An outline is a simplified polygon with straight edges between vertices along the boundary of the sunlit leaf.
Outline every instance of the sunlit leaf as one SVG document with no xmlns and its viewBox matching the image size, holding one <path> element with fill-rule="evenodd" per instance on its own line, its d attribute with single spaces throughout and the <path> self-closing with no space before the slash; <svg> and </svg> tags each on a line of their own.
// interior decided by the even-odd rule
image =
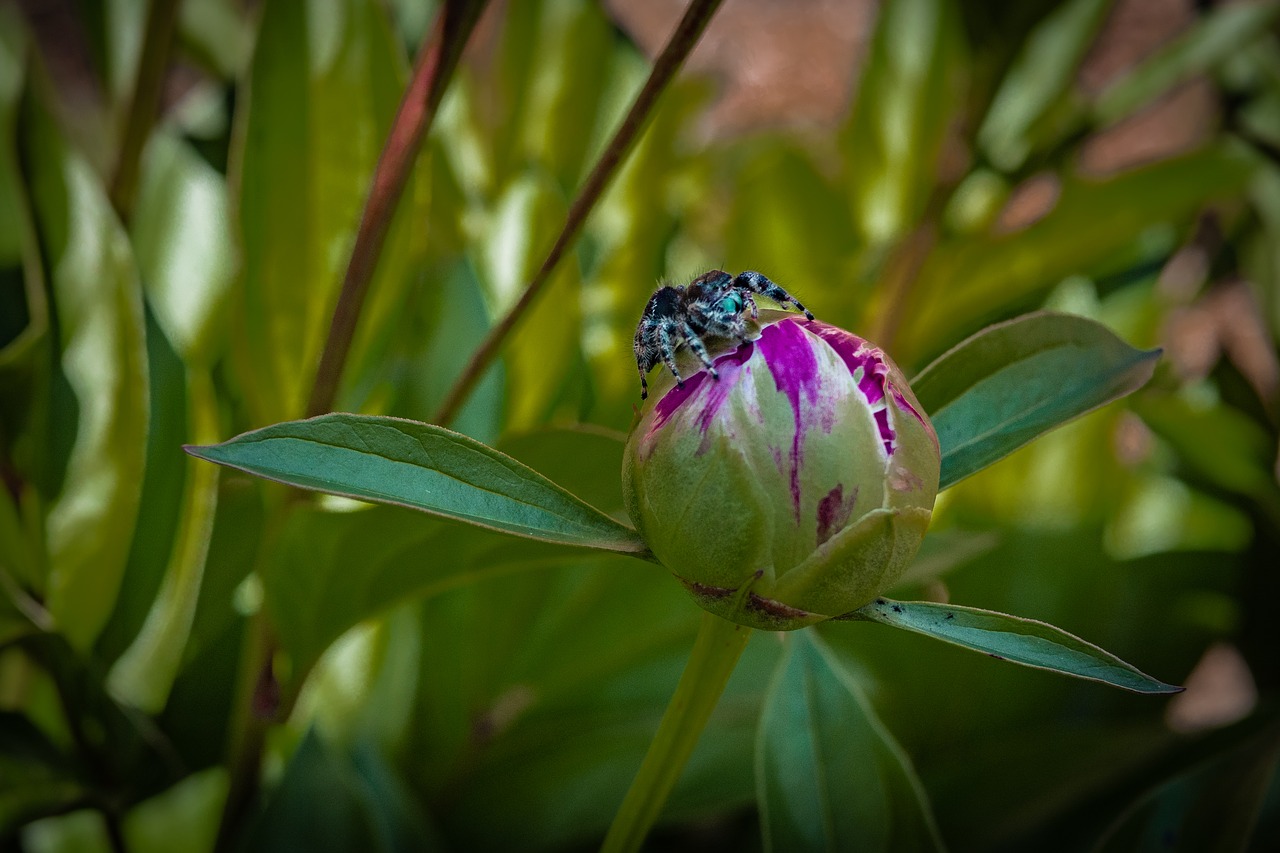
<svg viewBox="0 0 1280 853">
<path fill-rule="evenodd" d="M 257 423 L 297 417 L 302 411 L 369 187 L 369 178 L 398 103 L 406 73 L 405 61 L 378 3 L 309 1 L 266 6 L 249 75 L 247 106 L 237 115 L 239 147 L 232 153 L 244 267 L 233 334 L 237 336 L 232 357 Z M 412 180 L 376 269 L 350 358 L 349 381 L 357 382 L 390 340 L 386 326 L 396 321 L 418 249 L 412 233 L 419 182 Z"/>
<path fill-rule="evenodd" d="M 403 506 L 519 536 L 570 545 L 639 554 L 648 551 L 637 534 L 515 460 L 472 439 L 434 425 L 383 417 L 336 414 L 276 425 L 245 434 L 218 445 L 187 448 L 192 455 L 291 485 L 348 497 Z"/>
<path fill-rule="evenodd" d="M 228 781 L 226 770 L 216 766 L 191 775 L 169 789 L 133 807 L 122 822 L 122 830 L 129 850 L 135 853 L 164 853 L 171 850 L 176 838 L 181 838 L 183 848 L 190 853 L 212 853 L 218 827 L 218 820 L 227 795 Z"/>
<path fill-rule="evenodd" d="M 894 0 L 880 4 L 875 31 L 861 76 L 849 125 L 843 130 L 842 147 L 851 171 L 853 220 L 868 243 L 880 243 L 901 235 L 914 224 L 937 180 L 936 161 L 952 115 L 962 99 L 964 76 L 960 68 L 960 28 L 952 0 Z"/>
<path fill-rule="evenodd" d="M 762 712 L 756 750 L 756 777 L 765 850 L 941 850 L 943 846 L 923 788 L 907 756 L 878 717 L 860 686 L 812 632 L 802 631 L 787 635 L 788 651 L 775 674 Z"/>
<path fill-rule="evenodd" d="M 213 466 L 201 465 L 192 460 L 181 498 L 181 515 L 158 593 L 136 638 L 109 673 L 108 687 L 118 699 L 152 713 L 158 713 L 164 706 L 184 655 L 186 643 L 194 620 L 217 506 L 218 469 Z M 189 437 L 195 441 L 210 441 L 219 433 L 218 409 L 211 379 L 200 370 L 191 370 L 187 376 Z"/>
<path fill-rule="evenodd" d="M 845 617 L 859 621 L 872 621 L 911 631 L 985 653 L 995 658 L 1103 683 L 1140 693 L 1174 693 L 1183 689 L 1154 679 L 1102 649 L 1043 622 L 974 608 L 924 602 L 901 602 L 880 598 Z"/>
<path fill-rule="evenodd" d="M 735 273 L 750 269 L 761 271 L 776 280 L 820 316 L 830 316 L 827 307 L 845 306 L 866 298 L 866 292 L 850 286 L 849 273 L 850 259 L 857 246 L 847 201 L 810 159 L 790 145 L 759 143 L 744 153 L 743 160 L 734 173 L 734 189 L 725 234 L 724 268 Z"/>
<path fill-rule="evenodd" d="M 131 553 L 120 605 L 112 621 L 114 648 L 106 649 L 109 660 L 123 643 L 129 643 L 109 674 L 108 685 L 119 700 L 154 713 L 162 709 L 179 667 L 196 609 L 217 502 L 217 473 L 195 460 L 188 460 L 185 471 L 175 463 L 174 448 L 185 442 L 200 444 L 215 442 L 220 432 L 218 404 L 209 371 L 210 361 L 225 335 L 223 304 L 234 269 L 224 180 L 182 141 L 161 132 L 153 136 L 144 156 L 139 197 L 132 228 L 147 297 L 156 321 L 149 329 L 148 344 L 153 382 L 152 416 L 148 439 L 148 475 L 143 485 L 143 512 Z"/>
<path fill-rule="evenodd" d="M 148 400 L 141 286 L 128 241 L 94 172 L 64 143 L 47 112 L 36 106 L 29 112 L 24 149 L 36 222 L 48 260 L 48 273 L 59 330 L 61 381 L 66 392 L 54 394 L 52 453 L 69 453 L 58 493 L 49 505 L 47 525 L 50 566 L 47 605 L 59 626 L 77 647 L 86 648 L 105 624 L 115 600 L 123 573 L 138 506 L 145 459 Z"/>
<path fill-rule="evenodd" d="M 505 347 L 507 405 L 506 422 L 509 428 L 530 428 L 546 422 L 554 412 L 565 409 L 576 414 L 577 408 L 564 399 L 581 360 L 581 310 L 579 306 L 580 276 L 576 264 L 570 258 L 560 265 Z M 513 178 L 497 201 L 489 234 L 476 256 L 476 266 L 486 287 L 494 318 L 505 313 L 517 299 L 540 265 L 563 225 L 567 206 L 564 196 L 546 176 L 531 171 Z"/>
<path fill-rule="evenodd" d="M 1141 387 L 1151 376 L 1160 352 L 1132 349 L 1102 325 L 1081 317 L 1045 312 L 1026 316 L 992 327 L 964 341 L 921 372 L 911 385 L 933 422 L 942 450 L 941 488 L 946 488 L 978 471 L 1049 430 Z"/>
<path fill-rule="evenodd" d="M 185 142 L 164 131 L 154 133 L 143 155 L 138 199 L 130 228 L 147 299 L 167 337 L 187 364 L 206 366 L 225 337 L 225 300 L 236 269 L 225 180 Z"/>
</svg>

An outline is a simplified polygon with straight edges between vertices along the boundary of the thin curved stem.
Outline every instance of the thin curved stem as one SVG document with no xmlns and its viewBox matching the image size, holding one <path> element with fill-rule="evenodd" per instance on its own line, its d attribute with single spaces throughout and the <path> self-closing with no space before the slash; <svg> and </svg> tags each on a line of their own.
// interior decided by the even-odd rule
<svg viewBox="0 0 1280 853">
<path fill-rule="evenodd" d="M 562 230 L 542 264 L 516 302 L 488 333 L 451 389 L 433 418 L 434 423 L 446 426 L 454 419 L 476 385 L 495 358 L 516 324 L 521 320 L 546 284 L 564 254 L 580 232 L 586 220 L 633 146 L 651 115 L 656 102 L 694 47 L 722 0 L 691 0 L 684 16 L 654 63 L 651 74 L 570 207 Z"/>
<path fill-rule="evenodd" d="M 602 847 L 602 853 L 628 853 L 639 850 L 681 774 L 751 635 L 751 629 L 704 612 L 692 653 L 642 764 L 610 828 Z"/>
<path fill-rule="evenodd" d="M 488 0 L 449 0 L 418 51 L 411 80 L 401 102 L 374 173 L 345 276 L 307 406 L 307 417 L 330 412 L 369 286 L 397 208 L 423 140 L 432 123 L 467 42 Z"/>
</svg>

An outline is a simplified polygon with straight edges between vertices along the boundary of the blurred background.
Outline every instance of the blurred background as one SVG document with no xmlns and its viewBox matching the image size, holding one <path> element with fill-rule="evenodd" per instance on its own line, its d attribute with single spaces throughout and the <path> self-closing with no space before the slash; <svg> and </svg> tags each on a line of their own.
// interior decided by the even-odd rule
<svg viewBox="0 0 1280 853">
<path fill-rule="evenodd" d="M 402 511 L 307 499 L 185 457 L 178 448 L 301 416 L 379 153 L 438 3 L 407 0 L 2 0 L 0 7 L 0 594 L 0 849 L 31 850 L 303 849 L 586 850 L 598 843 L 636 769 L 687 656 L 700 612 L 669 577 L 639 562 L 517 542 Z M 1053 433 L 942 495 L 922 555 L 896 596 L 949 601 L 1050 621 L 1187 690 L 1174 698 L 1136 696 L 1015 666 L 870 624 L 819 628 L 916 768 L 952 850 L 1273 850 L 1280 846 L 1280 487 L 1277 483 L 1280 289 L 1280 4 L 1178 0 L 885 0 L 726 0 L 567 257 L 453 423 L 621 518 L 621 443 L 639 397 L 631 338 L 649 292 L 713 268 L 764 271 L 825 320 L 876 340 L 910 375 L 984 325 L 1045 307 L 1098 319 L 1134 346 L 1165 350 L 1154 380 L 1140 392 Z M 559 233 L 566 211 L 686 6 L 676 0 L 494 0 L 481 18 L 414 168 L 377 266 L 335 408 L 430 420 L 491 324 L 513 304 Z M 756 722 L 779 642 L 757 633 L 668 808 L 651 849 L 761 849 L 752 770 Z M 874 766 L 846 785 L 879 784 Z"/>
</svg>

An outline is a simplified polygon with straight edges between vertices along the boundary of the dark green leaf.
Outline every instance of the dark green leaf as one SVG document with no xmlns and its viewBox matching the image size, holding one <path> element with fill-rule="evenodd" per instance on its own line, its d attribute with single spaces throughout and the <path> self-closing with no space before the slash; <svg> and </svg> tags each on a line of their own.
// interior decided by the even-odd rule
<svg viewBox="0 0 1280 853">
<path fill-rule="evenodd" d="M 882 851 L 943 849 L 926 795 L 907 756 L 877 716 L 861 688 L 812 631 L 788 633 L 785 641 L 789 647 L 774 676 L 761 717 L 756 750 L 756 781 L 766 851 L 851 850 Z"/>
<path fill-rule="evenodd" d="M 415 316 L 403 329 L 403 368 L 394 381 L 395 399 L 389 410 L 410 418 L 430 419 L 488 331 L 490 324 L 483 293 L 473 264 L 466 260 L 457 260 L 434 270 L 427 286 L 420 295 Z M 498 360 L 484 375 L 451 425 L 457 431 L 483 442 L 494 442 L 502 431 L 502 414 L 504 399 L 504 366 Z M 440 236 L 434 220 L 431 235 Z"/>
<path fill-rule="evenodd" d="M 60 811 L 86 795 L 85 787 L 72 763 L 48 739 L 46 735 L 23 714 L 0 710 L 0 778 L 6 783 L 0 787 L 0 838 L 25 821 L 42 814 Z"/>
<path fill-rule="evenodd" d="M 960 646 L 983 652 L 995 658 L 1086 679 L 1098 681 L 1138 693 L 1174 693 L 1183 689 L 1156 680 L 1102 649 L 1044 622 L 973 608 L 925 602 L 901 602 L 880 598 L 847 616 L 852 620 L 878 622 L 929 636 Z"/>
<path fill-rule="evenodd" d="M 1260 836 L 1253 839 L 1264 847 L 1249 847 L 1264 799 L 1280 767 L 1280 731 L 1274 726 L 1239 746 L 1171 779 L 1136 802 L 1109 830 L 1095 849 L 1099 853 L 1162 853 L 1169 851 L 1226 853 L 1251 849 L 1263 849 L 1271 842 Z"/>
<path fill-rule="evenodd" d="M 429 513 L 528 538 L 639 555 L 648 552 L 638 535 L 517 461 L 474 440 L 437 426 L 385 417 L 332 414 L 303 421 L 287 422 L 248 433 L 218 445 L 187 448 L 193 455 L 291 485 L 337 495 L 419 509 Z"/>
<path fill-rule="evenodd" d="M 946 488 L 998 460 L 1047 431 L 1129 393 L 1148 382 L 1161 351 L 1141 351 L 1127 345 L 1101 324 L 1081 317 L 1046 312 L 1028 315 L 993 326 L 965 340 L 922 371 L 911 384 L 937 431 L 942 452 L 940 488 Z"/>
<path fill-rule="evenodd" d="M 294 851 L 316 853 L 361 850 L 373 853 L 443 849 L 440 842 L 383 759 L 367 749 L 352 753 L 328 746 L 312 728 L 297 748 L 278 787 L 249 831 L 241 848 L 246 851 Z"/>
<path fill-rule="evenodd" d="M 435 796 L 451 804 L 441 819 L 460 849 L 549 851 L 598 844 L 635 774 L 688 657 L 699 617 L 680 585 L 635 562 L 610 555 L 587 555 L 587 563 L 562 569 L 505 575 L 430 599 L 423 607 L 423 649 L 449 648 L 422 678 L 420 728 L 412 749 L 440 757 L 419 772 Z M 751 755 L 758 708 L 781 646 L 763 634 L 750 642 L 667 806 L 663 821 L 705 820 L 753 803 Z"/>
</svg>

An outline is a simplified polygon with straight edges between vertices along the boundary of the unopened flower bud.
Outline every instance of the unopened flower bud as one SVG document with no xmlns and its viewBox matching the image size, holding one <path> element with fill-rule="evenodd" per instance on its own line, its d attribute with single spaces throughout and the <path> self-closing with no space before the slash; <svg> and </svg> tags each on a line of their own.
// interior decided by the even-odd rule
<svg viewBox="0 0 1280 853">
<path fill-rule="evenodd" d="M 938 486 L 940 455 L 936 434 L 898 368 L 876 347 L 844 330 L 794 314 L 762 311 L 760 337 L 715 351 L 716 379 L 689 357 L 679 367 L 687 378 L 679 387 L 665 370 L 628 438 L 623 471 L 624 494 L 631 517 L 654 554 L 678 577 L 703 608 L 743 625 L 772 630 L 794 629 L 855 610 L 888 588 L 904 572 L 926 532 Z"/>
</svg>

